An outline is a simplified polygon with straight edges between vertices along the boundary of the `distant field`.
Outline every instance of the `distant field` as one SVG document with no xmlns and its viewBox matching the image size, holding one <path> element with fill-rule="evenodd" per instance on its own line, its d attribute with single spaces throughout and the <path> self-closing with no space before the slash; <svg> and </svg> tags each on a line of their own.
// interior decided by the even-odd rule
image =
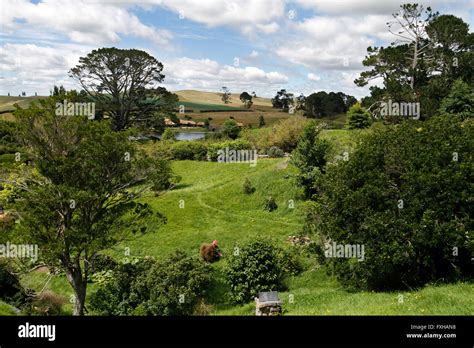
<svg viewBox="0 0 474 348">
<path fill-rule="evenodd" d="M 240 92 L 232 93 L 231 100 L 229 104 L 225 104 L 221 99 L 221 93 L 217 92 L 207 92 L 192 90 L 182 90 L 173 92 L 178 95 L 180 101 L 185 102 L 192 102 L 222 105 L 237 107 L 241 107 L 242 104 L 239 98 Z M 253 99 L 253 106 L 271 106 L 271 100 L 268 98 L 262 98 L 258 97 Z"/>
<path fill-rule="evenodd" d="M 197 111 L 199 112 L 203 110 L 230 110 L 228 111 L 237 110 L 248 110 L 241 107 L 234 107 L 226 105 L 210 104 L 201 103 L 193 102 L 180 101 L 176 103 L 176 108 L 177 108 L 181 105 L 183 105 L 187 111 L 187 109 L 191 109 L 195 112 Z"/>
<path fill-rule="evenodd" d="M 5 111 L 12 111 L 16 108 L 14 108 L 14 104 L 16 103 L 21 107 L 23 108 L 28 107 L 31 102 L 35 100 L 41 99 L 47 97 L 41 96 L 36 96 L 24 97 L 4 96 L 0 96 L 0 112 Z"/>
</svg>

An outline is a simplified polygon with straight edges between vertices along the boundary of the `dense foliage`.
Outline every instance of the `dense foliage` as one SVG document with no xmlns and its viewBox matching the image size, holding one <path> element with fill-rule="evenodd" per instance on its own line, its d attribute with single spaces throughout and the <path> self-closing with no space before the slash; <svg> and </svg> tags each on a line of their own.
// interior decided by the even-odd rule
<svg viewBox="0 0 474 348">
<path fill-rule="evenodd" d="M 361 129 L 369 127 L 371 123 L 371 116 L 359 103 L 355 103 L 349 110 L 347 114 L 347 127 L 350 129 Z"/>
<path fill-rule="evenodd" d="M 112 279 L 99 287 L 96 293 L 91 296 L 91 306 L 94 311 L 104 315 L 192 315 L 195 311 L 196 307 L 205 295 L 205 291 L 210 282 L 210 271 L 207 264 L 197 259 L 187 256 L 182 252 L 178 251 L 163 262 L 157 262 L 151 259 L 134 260 L 120 265 L 114 270 Z"/>
<path fill-rule="evenodd" d="M 257 239 L 237 247 L 228 262 L 226 269 L 226 278 L 227 282 L 231 288 L 231 299 L 236 303 L 244 303 L 250 301 L 262 291 L 282 290 L 285 288 L 283 281 L 285 276 L 298 273 L 300 270 L 300 266 L 292 254 L 280 248 L 275 246 L 269 241 L 262 239 Z"/>
<path fill-rule="evenodd" d="M 327 160 L 327 155 L 329 148 L 329 143 L 319 137 L 321 129 L 313 120 L 305 127 L 296 148 L 293 152 L 291 162 L 299 169 L 299 173 L 297 177 L 297 183 L 304 188 L 305 197 L 310 198 L 315 193 L 314 182 L 319 174 L 324 173 Z"/>
<path fill-rule="evenodd" d="M 353 258 L 325 258 L 343 284 L 358 288 L 378 290 L 418 286 L 432 281 L 454 279 L 472 274 L 471 260 L 474 250 L 474 240 L 472 234 L 474 227 L 474 195 L 473 184 L 474 164 L 472 156 L 474 148 L 474 125 L 471 119 L 463 120 L 459 116 L 446 115 L 422 122 L 410 120 L 396 126 L 379 127 L 363 141 L 348 161 L 339 161 L 335 166 L 329 166 L 326 174 L 315 183 L 319 192 L 307 226 L 314 226 L 322 249 L 326 243 L 365 245 L 365 257 L 362 263 Z"/>
<path fill-rule="evenodd" d="M 312 118 L 321 118 L 335 115 L 339 114 L 344 113 L 357 101 L 355 97 L 339 92 L 335 93 L 335 92 L 326 93 L 328 92 L 321 91 L 310 95 L 305 98 L 305 116 Z"/>
</svg>

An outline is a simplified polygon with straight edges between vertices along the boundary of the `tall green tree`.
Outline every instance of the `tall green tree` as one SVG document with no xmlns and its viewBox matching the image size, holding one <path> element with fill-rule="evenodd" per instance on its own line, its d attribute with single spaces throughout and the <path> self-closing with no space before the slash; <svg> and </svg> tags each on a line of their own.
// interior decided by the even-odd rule
<svg viewBox="0 0 474 348">
<path fill-rule="evenodd" d="M 222 90 L 221 100 L 226 104 L 230 103 L 231 98 L 231 94 L 230 89 L 224 86 L 223 85 Z"/>
<path fill-rule="evenodd" d="M 389 47 L 368 47 L 366 56 L 362 64 L 371 69 L 361 73 L 355 82 L 358 86 L 365 86 L 372 80 L 383 79 L 383 87 L 371 86 L 371 96 L 364 99 L 362 105 L 376 112 L 378 102 L 390 100 L 398 102 L 420 102 L 422 113 L 421 118 L 426 119 L 436 114 L 440 105 L 440 101 L 448 94 L 452 85 L 456 79 L 461 79 L 468 83 L 472 83 L 474 74 L 470 67 L 474 64 L 474 34 L 469 32 L 469 26 L 463 20 L 452 15 L 440 15 L 429 8 L 424 11 L 423 5 L 402 5 L 399 12 L 394 15 L 394 21 L 388 23 L 388 29 L 396 39 Z"/>
<path fill-rule="evenodd" d="M 474 115 L 474 90 L 461 80 L 456 80 L 448 96 L 442 100 L 441 105 L 440 111 L 444 113 L 461 116 L 462 118 L 473 117 Z"/>
<path fill-rule="evenodd" d="M 146 52 L 135 49 L 120 49 L 112 47 L 94 50 L 86 56 L 79 59 L 79 64 L 70 70 L 70 76 L 77 80 L 82 87 L 96 102 L 99 108 L 105 110 L 111 117 L 113 130 L 120 131 L 132 127 L 157 128 L 161 130 L 163 123 L 163 117 L 173 111 L 177 97 L 162 87 L 158 87 L 158 83 L 163 82 L 165 76 L 162 74 L 163 64 Z"/>
<path fill-rule="evenodd" d="M 313 186 L 317 176 L 321 174 L 325 173 L 325 168 L 327 161 L 327 153 L 329 149 L 329 143 L 319 137 L 321 129 L 314 120 L 311 120 L 305 127 L 302 134 L 299 139 L 296 149 L 292 153 L 291 163 L 299 169 L 298 184 L 304 188 L 305 195 L 308 199 L 318 190 Z"/>
<path fill-rule="evenodd" d="M 154 185 L 155 181 L 164 179 L 159 175 L 162 162 L 149 158 L 138 150 L 134 144 L 128 140 L 127 132 L 113 132 L 107 121 L 92 121 L 80 116 L 59 116 L 55 114 L 56 96 L 32 105 L 27 109 L 20 109 L 15 111 L 19 137 L 33 159 L 36 166 L 20 166 L 22 181 L 9 182 L 18 189 L 17 196 L 9 206 L 20 216 L 19 224 L 15 224 L 13 232 L 29 244 L 38 244 L 42 261 L 51 269 L 62 269 L 75 294 L 73 315 L 83 315 L 91 264 L 98 253 L 138 233 L 146 233 L 148 219 L 155 215 L 149 206 L 135 201 L 141 192 Z"/>
<path fill-rule="evenodd" d="M 350 129 L 361 129 L 369 127 L 371 122 L 371 116 L 359 103 L 355 103 L 349 110 L 347 114 L 347 127 Z"/>
<path fill-rule="evenodd" d="M 252 97 L 248 92 L 242 92 L 239 97 L 241 101 L 245 106 L 246 108 L 250 108 L 253 104 Z"/>
<path fill-rule="evenodd" d="M 280 89 L 282 90 L 278 91 L 274 98 L 273 97 L 271 101 L 274 108 L 282 109 L 284 111 L 288 111 L 291 105 L 293 105 L 294 101 L 293 94 L 286 91 L 286 89 Z"/>
</svg>

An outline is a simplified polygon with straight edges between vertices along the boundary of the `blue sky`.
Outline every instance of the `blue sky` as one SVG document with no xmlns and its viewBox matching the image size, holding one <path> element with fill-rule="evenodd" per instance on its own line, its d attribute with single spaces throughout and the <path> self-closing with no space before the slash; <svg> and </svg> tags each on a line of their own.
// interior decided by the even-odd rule
<svg viewBox="0 0 474 348">
<path fill-rule="evenodd" d="M 69 88 L 78 88 L 77 84 L 67 76 L 67 71 L 76 64 L 79 58 L 97 47 L 137 48 L 145 50 L 164 63 L 165 86 L 171 90 L 190 89 L 216 91 L 225 85 L 235 93 L 255 91 L 258 95 L 270 97 L 283 87 L 294 93 L 308 94 L 319 90 L 340 91 L 360 97 L 368 94 L 368 89 L 355 86 L 353 81 L 363 69 L 361 62 L 369 45 L 386 45 L 395 39 L 387 30 L 386 23 L 404 1 L 394 0 L 225 0 L 144 0 L 140 1 L 58 0 L 29 1 L 25 0 L 0 0 L 0 95 L 18 95 L 22 90 L 29 94 L 47 95 L 54 84 L 62 84 Z M 464 0 L 421 0 L 417 2 L 443 13 L 454 14 L 473 26 L 474 1 Z"/>
</svg>

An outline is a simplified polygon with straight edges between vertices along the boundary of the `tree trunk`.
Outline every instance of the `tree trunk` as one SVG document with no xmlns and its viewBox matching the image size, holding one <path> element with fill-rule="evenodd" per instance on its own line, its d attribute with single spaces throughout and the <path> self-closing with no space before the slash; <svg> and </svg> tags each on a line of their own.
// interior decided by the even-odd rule
<svg viewBox="0 0 474 348">
<path fill-rule="evenodd" d="M 412 63 L 412 67 L 411 65 L 412 71 L 412 75 L 410 83 L 411 90 L 414 90 L 415 78 L 417 64 L 418 56 L 418 38 L 414 43 L 414 53 Z"/>
<path fill-rule="evenodd" d="M 68 281 L 72 287 L 74 291 L 75 299 L 73 307 L 73 316 L 83 316 L 84 314 L 85 303 L 87 282 L 83 280 L 81 270 L 73 269 L 70 268 L 65 271 Z"/>
</svg>

